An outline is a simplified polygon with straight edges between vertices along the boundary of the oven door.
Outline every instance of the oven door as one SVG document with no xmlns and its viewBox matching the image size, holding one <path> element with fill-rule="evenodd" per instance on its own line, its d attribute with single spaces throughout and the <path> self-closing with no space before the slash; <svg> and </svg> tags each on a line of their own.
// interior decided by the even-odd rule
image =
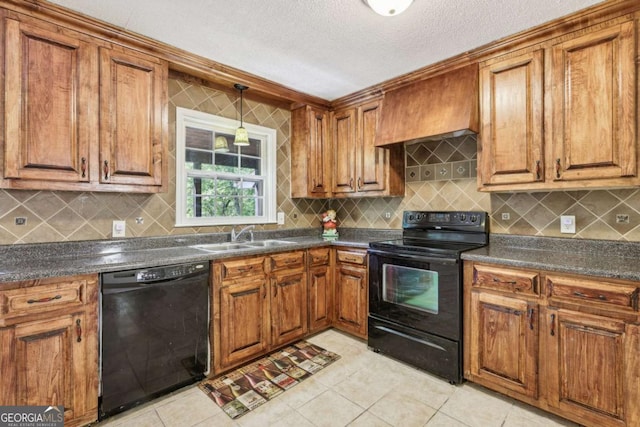
<svg viewBox="0 0 640 427">
<path fill-rule="evenodd" d="M 369 249 L 369 312 L 372 317 L 383 319 L 425 332 L 458 341 L 461 337 L 461 268 L 457 258 L 443 258 L 387 252 Z"/>
</svg>

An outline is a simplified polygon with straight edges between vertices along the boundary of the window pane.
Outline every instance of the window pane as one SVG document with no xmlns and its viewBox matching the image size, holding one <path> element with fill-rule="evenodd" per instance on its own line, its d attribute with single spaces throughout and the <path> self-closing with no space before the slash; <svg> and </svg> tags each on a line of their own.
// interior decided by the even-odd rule
<svg viewBox="0 0 640 427">
<path fill-rule="evenodd" d="M 242 156 L 241 159 L 241 173 L 249 175 L 261 175 L 261 168 L 260 166 L 261 162 L 259 158 L 248 157 Z"/>
<path fill-rule="evenodd" d="M 207 152 L 191 150 L 187 149 L 185 154 L 185 158 L 186 164 L 187 169 L 198 170 L 213 170 L 213 158 L 211 152 Z"/>
<path fill-rule="evenodd" d="M 209 130 L 197 129 L 199 128 L 186 127 L 186 140 L 185 142 L 186 148 L 193 148 L 205 150 L 212 150 L 214 137 L 214 132 Z"/>
</svg>

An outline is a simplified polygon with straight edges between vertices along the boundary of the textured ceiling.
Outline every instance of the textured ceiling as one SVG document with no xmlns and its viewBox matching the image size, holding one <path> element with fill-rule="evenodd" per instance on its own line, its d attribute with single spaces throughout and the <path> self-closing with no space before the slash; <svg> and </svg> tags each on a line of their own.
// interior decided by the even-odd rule
<svg viewBox="0 0 640 427">
<path fill-rule="evenodd" d="M 400 75 L 404 74 L 520 31 L 601 2 L 597 0 L 416 0 L 401 16 L 383 17 L 376 14 L 360 0 L 103 0 L 52 0 L 52 2 L 216 61 L 270 80 L 301 92 L 332 100 Z"/>
</svg>

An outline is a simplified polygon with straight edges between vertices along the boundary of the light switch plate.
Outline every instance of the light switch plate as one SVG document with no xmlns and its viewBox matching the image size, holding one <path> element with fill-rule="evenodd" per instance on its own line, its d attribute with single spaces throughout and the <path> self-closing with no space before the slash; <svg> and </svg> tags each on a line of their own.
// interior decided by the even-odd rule
<svg viewBox="0 0 640 427">
<path fill-rule="evenodd" d="M 575 234 L 576 232 L 576 227 L 575 216 L 573 215 L 564 215 L 560 217 L 560 231 L 561 233 L 570 234 Z"/>
<path fill-rule="evenodd" d="M 126 231 L 126 222 L 124 221 L 118 220 L 114 220 L 112 224 L 112 237 L 114 238 L 121 237 L 125 237 Z"/>
<path fill-rule="evenodd" d="M 285 223 L 285 217 L 284 212 L 277 212 L 277 224 L 280 225 L 284 225 Z"/>
</svg>

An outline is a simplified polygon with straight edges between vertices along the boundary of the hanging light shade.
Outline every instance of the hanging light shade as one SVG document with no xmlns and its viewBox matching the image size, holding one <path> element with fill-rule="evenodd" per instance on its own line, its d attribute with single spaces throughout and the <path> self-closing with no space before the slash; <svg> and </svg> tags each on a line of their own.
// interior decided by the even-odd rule
<svg viewBox="0 0 640 427">
<path fill-rule="evenodd" d="M 377 13 L 383 16 L 393 16 L 398 15 L 404 11 L 412 4 L 413 0 L 363 0 L 367 5 Z"/>
<path fill-rule="evenodd" d="M 217 136 L 214 143 L 214 152 L 219 153 L 225 153 L 229 152 L 229 150 L 228 141 L 226 137 L 222 136 Z"/>
<path fill-rule="evenodd" d="M 247 130 L 243 126 L 243 91 L 249 88 L 248 87 L 240 84 L 235 84 L 234 88 L 240 91 L 240 118 L 241 120 L 240 127 L 236 129 L 235 137 L 233 144 L 237 146 L 246 146 L 250 145 L 249 138 Z"/>
</svg>

